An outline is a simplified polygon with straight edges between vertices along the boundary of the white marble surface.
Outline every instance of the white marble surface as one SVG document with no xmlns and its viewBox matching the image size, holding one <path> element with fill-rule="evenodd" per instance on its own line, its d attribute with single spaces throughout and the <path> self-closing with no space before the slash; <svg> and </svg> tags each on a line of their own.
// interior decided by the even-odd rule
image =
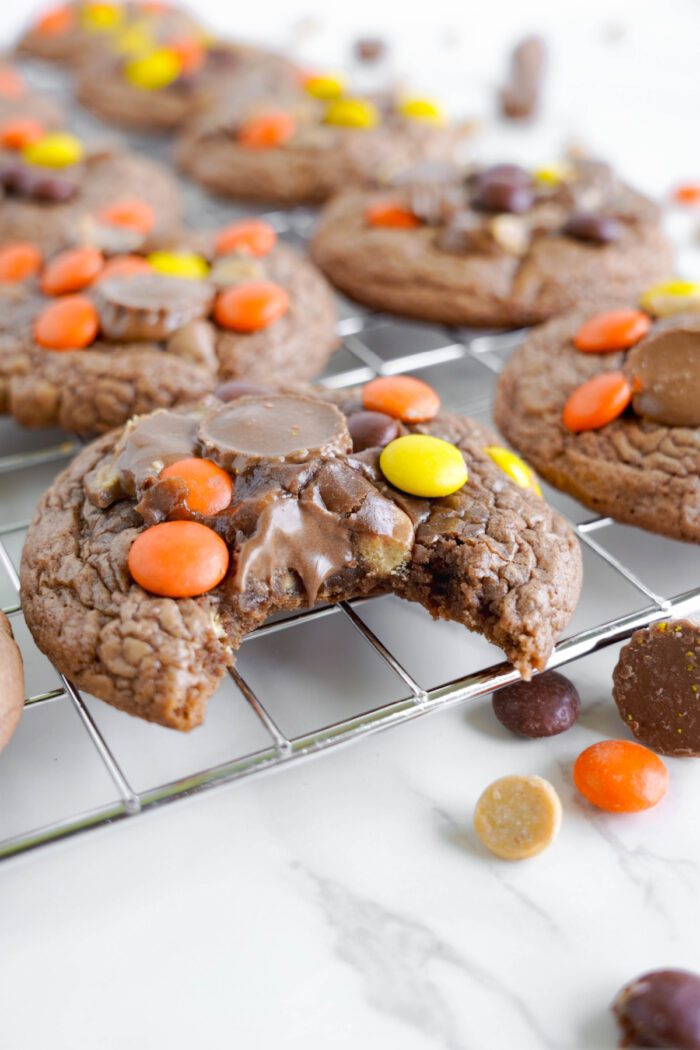
<svg viewBox="0 0 700 1050">
<path fill-rule="evenodd" d="M 700 838 L 696 826 L 700 763 L 670 761 L 670 795 L 655 811 L 633 817 L 600 815 L 578 800 L 571 786 L 570 764 L 583 747 L 603 737 L 625 734 L 609 698 L 613 650 L 569 668 L 583 698 L 583 715 L 572 732 L 544 743 L 514 740 L 494 721 L 487 701 L 427 717 L 340 751 L 1 865 L 0 877 L 0 1033 L 7 1050 L 59 1050 L 217 1047 L 418 1050 L 600 1050 L 616 1045 L 608 1004 L 621 983 L 648 967 L 700 965 Z M 527 132 L 488 131 L 479 147 L 485 155 L 547 161 L 565 138 L 577 134 L 617 159 L 632 177 L 658 194 L 683 176 L 699 176 L 697 47 L 700 13 L 694 1 L 587 3 L 585 12 L 541 0 L 526 6 L 505 2 L 492 9 L 431 3 L 432 29 L 400 28 L 399 67 L 414 72 L 418 56 L 427 61 L 434 81 L 455 89 L 458 77 L 474 108 L 487 113 L 495 61 L 520 29 L 547 27 L 554 39 L 554 68 L 545 120 Z M 486 855 L 471 831 L 472 807 L 485 784 L 501 774 L 520 771 L 540 773 L 556 784 L 566 814 L 560 838 L 548 852 L 529 862 L 511 865 Z M 356 31 L 387 27 L 399 9 L 390 4 L 381 17 L 364 1 L 329 18 L 317 3 L 317 31 L 305 37 L 304 49 L 333 48 Z M 261 13 L 278 39 L 291 39 L 293 27 L 314 4 L 298 8 L 269 0 L 241 13 L 241 25 L 253 32 Z M 700 277 L 697 254 L 690 246 L 694 219 L 672 213 L 684 273 Z M 136 759 L 164 767 L 195 740 L 160 747 L 161 735 L 151 734 Z M 659 546 L 657 563 L 644 566 L 661 585 L 677 564 L 677 550 Z M 625 607 L 627 592 L 603 588 L 599 600 L 609 608 Z M 31 810 L 37 778 L 25 776 L 20 803 Z M 223 3 L 199 4 L 227 27 Z M 8 31 L 22 11 L 1 11 L 0 31 Z M 437 45 L 461 30 L 445 64 Z M 223 735 L 229 726 L 220 703 L 212 717 Z M 0 797 L 1 819 L 14 800 Z M 50 732 L 60 733 L 61 707 Z M 63 761 L 62 784 L 72 775 Z M 626 530 L 623 547 L 636 535 Z"/>
</svg>

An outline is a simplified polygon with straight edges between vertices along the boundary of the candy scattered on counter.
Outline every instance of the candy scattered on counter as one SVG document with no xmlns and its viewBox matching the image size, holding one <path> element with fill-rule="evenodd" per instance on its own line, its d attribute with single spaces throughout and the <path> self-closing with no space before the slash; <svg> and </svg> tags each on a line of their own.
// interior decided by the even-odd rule
<svg viewBox="0 0 700 1050">
<path fill-rule="evenodd" d="M 621 1030 L 621 1047 L 654 1047 L 669 1050 L 700 1050 L 700 976 L 687 970 L 667 969 L 645 973 L 629 983 L 618 993 L 612 1008 Z"/>
<path fill-rule="evenodd" d="M 620 653 L 613 675 L 613 696 L 622 719 L 636 737 L 649 747 L 665 755 L 700 757 L 700 622 L 691 618 L 659 623 L 636 632 Z"/>
<path fill-rule="evenodd" d="M 609 812 L 630 813 L 648 809 L 658 804 L 667 792 L 669 781 L 668 770 L 660 758 L 646 747 L 628 740 L 605 740 L 589 746 L 577 758 L 573 768 L 573 778 L 575 786 L 588 801 L 596 807 Z"/>
<path fill-rule="evenodd" d="M 527 119 L 535 114 L 540 104 L 547 58 L 546 47 L 541 37 L 533 36 L 523 40 L 514 48 L 511 58 L 507 81 L 500 93 L 500 107 L 503 116 L 512 119 Z"/>
<path fill-rule="evenodd" d="M 557 836 L 562 820 L 562 806 L 556 791 L 548 781 L 538 776 L 509 775 L 495 781 L 484 790 L 477 803 L 474 815 L 474 828 L 482 844 L 495 855 L 506 860 L 523 860 L 537 855 L 550 845 Z"/>
<path fill-rule="evenodd" d="M 557 671 L 547 671 L 534 677 L 529 681 L 520 681 L 499 690 L 493 695 L 492 704 L 495 715 L 502 724 L 513 733 L 533 739 L 543 738 L 559 734 L 569 729 L 577 720 L 580 710 L 580 699 L 578 691 L 571 681 Z"/>
</svg>

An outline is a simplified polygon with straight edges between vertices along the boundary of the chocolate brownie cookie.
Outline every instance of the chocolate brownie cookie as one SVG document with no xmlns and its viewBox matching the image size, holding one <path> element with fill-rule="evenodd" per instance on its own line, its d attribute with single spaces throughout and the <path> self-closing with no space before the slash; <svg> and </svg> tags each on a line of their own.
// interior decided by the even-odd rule
<svg viewBox="0 0 700 1050">
<path fill-rule="evenodd" d="M 154 40 L 180 40 L 203 35 L 203 30 L 189 14 L 171 4 L 143 2 L 106 2 L 86 0 L 82 2 L 61 3 L 41 11 L 31 22 L 17 44 L 18 54 L 77 67 L 92 53 L 116 48 L 126 55 L 140 54 Z"/>
<path fill-rule="evenodd" d="M 524 675 L 543 667 L 578 598 L 581 578 L 580 552 L 571 528 L 531 488 L 519 488 L 491 459 L 492 433 L 472 420 L 440 411 L 437 395 L 397 397 L 383 388 L 381 402 L 395 413 L 382 439 L 390 443 L 355 452 L 350 429 L 369 435 L 366 411 L 377 404 L 376 385 L 338 394 L 309 390 L 247 394 L 229 386 L 227 404 L 213 397 L 188 410 L 155 412 L 101 438 L 81 452 L 41 499 L 26 540 L 21 568 L 23 609 L 36 643 L 76 683 L 120 709 L 186 731 L 202 721 L 206 705 L 245 635 L 275 612 L 390 591 L 424 605 L 434 617 L 455 620 L 499 644 Z"/>
<path fill-rule="evenodd" d="M 20 129 L 17 122 L 37 121 L 38 127 L 33 128 L 35 133 L 42 128 L 51 129 L 59 127 L 63 121 L 61 108 L 53 99 L 31 90 L 25 80 L 12 62 L 0 58 L 0 141 L 12 137 L 13 129 L 16 136 Z M 24 132 L 31 125 L 24 123 Z"/>
<path fill-rule="evenodd" d="M 0 752 L 5 747 L 13 734 L 20 720 L 24 705 L 25 691 L 22 656 L 14 639 L 10 624 L 4 613 L 0 612 Z"/>
<path fill-rule="evenodd" d="M 613 674 L 613 695 L 622 719 L 640 741 L 657 752 L 678 757 L 700 757 L 700 618 L 658 623 L 636 632 L 627 645 L 623 647 Z"/>
<path fill-rule="evenodd" d="M 334 297 L 324 278 L 296 250 L 277 244 L 274 230 L 262 221 L 252 220 L 189 239 L 199 241 L 201 251 L 159 250 L 146 255 L 105 255 L 111 237 L 128 237 L 132 230 L 95 223 L 87 232 L 107 237 L 99 246 L 69 249 L 38 264 L 24 279 L 0 282 L 0 407 L 26 426 L 57 425 L 83 433 L 99 433 L 126 422 L 131 415 L 196 399 L 213 389 L 218 380 L 235 379 L 294 381 L 309 378 L 320 371 L 337 344 Z M 0 251 L 0 276 L 7 256 L 12 260 L 15 246 Z"/>
<path fill-rule="evenodd" d="M 221 94 L 265 93 L 291 87 L 296 81 L 294 66 L 283 57 L 248 46 L 206 40 L 194 35 L 171 40 L 154 41 L 140 53 L 126 55 L 117 47 L 97 52 L 82 63 L 77 80 L 77 96 L 82 103 L 105 121 L 138 130 L 173 130 L 210 108 Z"/>
<path fill-rule="evenodd" d="M 319 265 L 342 291 L 373 307 L 441 323 L 514 327 L 539 322 L 597 294 L 633 294 L 649 283 L 667 276 L 671 269 L 671 250 L 661 230 L 656 205 L 620 182 L 606 164 L 579 160 L 560 169 L 531 173 L 513 164 L 463 172 L 450 166 L 423 165 L 401 175 L 390 192 L 344 194 L 326 206 L 312 244 L 312 252 Z"/>
<path fill-rule="evenodd" d="M 183 171 L 209 190 L 228 197 L 290 205 L 320 202 L 347 186 L 377 185 L 403 168 L 424 159 L 453 159 L 470 129 L 468 125 L 447 123 L 434 103 L 421 99 L 402 99 L 393 93 L 369 97 L 346 97 L 339 82 L 327 77 L 310 77 L 306 87 L 273 96 L 254 92 L 224 94 L 212 112 L 186 129 L 177 146 L 176 157 Z"/>
<path fill-rule="evenodd" d="M 646 310 L 624 308 L 596 311 L 589 307 L 552 321 L 533 332 L 511 358 L 499 379 L 494 417 L 502 433 L 551 484 L 571 494 L 596 512 L 673 538 L 700 542 L 700 316 L 681 313 L 660 318 L 655 311 L 694 309 L 693 286 L 685 282 L 671 282 L 650 291 L 641 298 Z"/>
<path fill-rule="evenodd" d="M 168 236 L 179 221 L 181 212 L 180 194 L 176 181 L 164 168 L 146 157 L 114 149 L 90 149 L 71 133 L 60 131 L 47 131 L 27 141 L 16 140 L 11 144 L 0 145 L 0 246 L 26 239 L 48 253 L 57 250 L 73 240 L 86 218 L 97 214 L 117 201 L 141 200 L 152 210 L 154 220 L 149 233 L 155 242 L 162 236 Z"/>
</svg>

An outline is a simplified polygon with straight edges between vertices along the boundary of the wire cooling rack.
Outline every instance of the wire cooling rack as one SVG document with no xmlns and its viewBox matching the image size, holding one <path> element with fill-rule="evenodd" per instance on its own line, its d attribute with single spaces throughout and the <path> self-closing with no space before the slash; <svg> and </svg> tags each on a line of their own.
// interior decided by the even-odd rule
<svg viewBox="0 0 700 1050">
<path fill-rule="evenodd" d="M 494 646 L 456 624 L 433 622 L 424 609 L 391 596 L 323 606 L 269 622 L 244 640 L 235 668 L 211 701 L 205 725 L 188 736 L 151 725 L 117 711 L 75 688 L 36 648 L 25 626 L 19 602 L 17 568 L 26 529 L 36 499 L 80 446 L 61 432 L 27 432 L 7 420 L 0 423 L 0 604 L 10 618 L 25 661 L 27 693 L 23 720 L 0 760 L 0 859 L 94 828 L 137 816 L 158 806 L 315 755 L 421 716 L 486 694 L 518 678 Z M 567 635 L 556 648 L 549 666 L 559 666 L 627 638 L 635 629 L 669 616 L 685 615 L 700 609 L 700 551 L 692 547 L 617 524 L 608 518 L 594 518 L 579 504 L 544 485 L 545 497 L 568 518 L 582 543 L 585 577 L 583 595 Z M 488 422 L 495 378 L 522 334 L 457 330 L 404 322 L 365 310 L 339 298 L 339 332 L 344 342 L 321 381 L 334 389 L 364 382 L 379 374 L 416 373 L 436 388 L 446 405 Z M 251 212 L 228 206 L 186 187 L 188 216 L 203 225 L 214 225 Z M 314 213 L 301 209 L 265 215 L 287 241 L 303 244 L 313 224 Z M 80 131 L 88 137 L 105 132 L 82 112 L 74 114 Z M 168 144 L 132 138 L 131 145 L 163 157 Z M 61 89 L 56 73 L 40 70 L 40 86 Z"/>
</svg>

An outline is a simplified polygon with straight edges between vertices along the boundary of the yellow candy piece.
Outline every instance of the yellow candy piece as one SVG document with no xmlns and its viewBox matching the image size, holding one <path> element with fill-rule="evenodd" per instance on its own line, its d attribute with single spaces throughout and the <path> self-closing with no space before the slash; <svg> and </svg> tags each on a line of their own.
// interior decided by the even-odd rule
<svg viewBox="0 0 700 1050">
<path fill-rule="evenodd" d="M 133 86 L 146 91 L 155 91 L 165 88 L 177 80 L 182 71 L 182 64 L 179 55 L 173 50 L 163 47 L 128 62 L 124 71 L 126 78 Z"/>
<path fill-rule="evenodd" d="M 127 55 L 141 55 L 154 49 L 154 39 L 146 24 L 133 24 L 121 32 L 114 41 L 114 47 L 119 53 Z"/>
<path fill-rule="evenodd" d="M 640 298 L 640 306 L 647 312 L 657 317 L 664 317 L 685 312 L 700 312 L 700 283 L 678 279 L 673 279 L 653 286 L 645 291 Z"/>
<path fill-rule="evenodd" d="M 379 113 L 374 104 L 366 100 L 349 98 L 332 100 L 327 107 L 325 118 L 326 123 L 339 126 L 368 129 L 375 127 L 379 121 Z"/>
<path fill-rule="evenodd" d="M 27 162 L 39 166 L 53 168 L 62 168 L 71 166 L 80 162 L 84 155 L 84 147 L 80 140 L 70 133 L 54 132 L 45 135 L 24 147 L 21 154 Z"/>
<path fill-rule="evenodd" d="M 490 446 L 483 449 L 493 462 L 521 488 L 531 489 L 539 496 L 543 496 L 536 476 L 529 466 L 517 455 L 509 449 L 499 446 Z"/>
<path fill-rule="evenodd" d="M 462 454 L 457 447 L 446 441 L 429 435 L 410 434 L 395 439 L 384 448 L 380 457 L 380 467 L 387 480 L 397 488 L 410 494 L 423 497 L 437 497 L 450 495 L 462 487 L 468 479 L 468 471 Z"/>
<path fill-rule="evenodd" d="M 535 181 L 544 186 L 553 188 L 567 181 L 572 177 L 573 171 L 571 167 L 565 164 L 555 164 L 557 163 L 535 169 L 532 174 Z"/>
<path fill-rule="evenodd" d="M 86 3 L 81 10 L 81 23 L 87 30 L 97 32 L 110 32 L 115 30 L 123 23 L 125 16 L 123 7 L 110 3 L 98 3 Z"/>
<path fill-rule="evenodd" d="M 339 98 L 343 93 L 345 89 L 345 82 L 342 77 L 335 75 L 314 75 L 305 80 L 304 87 L 306 92 L 316 98 L 323 100 L 330 100 Z"/>
<path fill-rule="evenodd" d="M 427 98 L 410 98 L 401 102 L 398 107 L 398 111 L 401 115 L 411 119 L 439 123 L 444 122 L 444 115 L 441 109 L 437 103 Z"/>
<path fill-rule="evenodd" d="M 191 279 L 205 279 L 209 273 L 209 266 L 205 259 L 196 253 L 188 252 L 178 252 L 156 251 L 149 255 L 147 260 L 155 271 L 170 276 Z"/>
</svg>

